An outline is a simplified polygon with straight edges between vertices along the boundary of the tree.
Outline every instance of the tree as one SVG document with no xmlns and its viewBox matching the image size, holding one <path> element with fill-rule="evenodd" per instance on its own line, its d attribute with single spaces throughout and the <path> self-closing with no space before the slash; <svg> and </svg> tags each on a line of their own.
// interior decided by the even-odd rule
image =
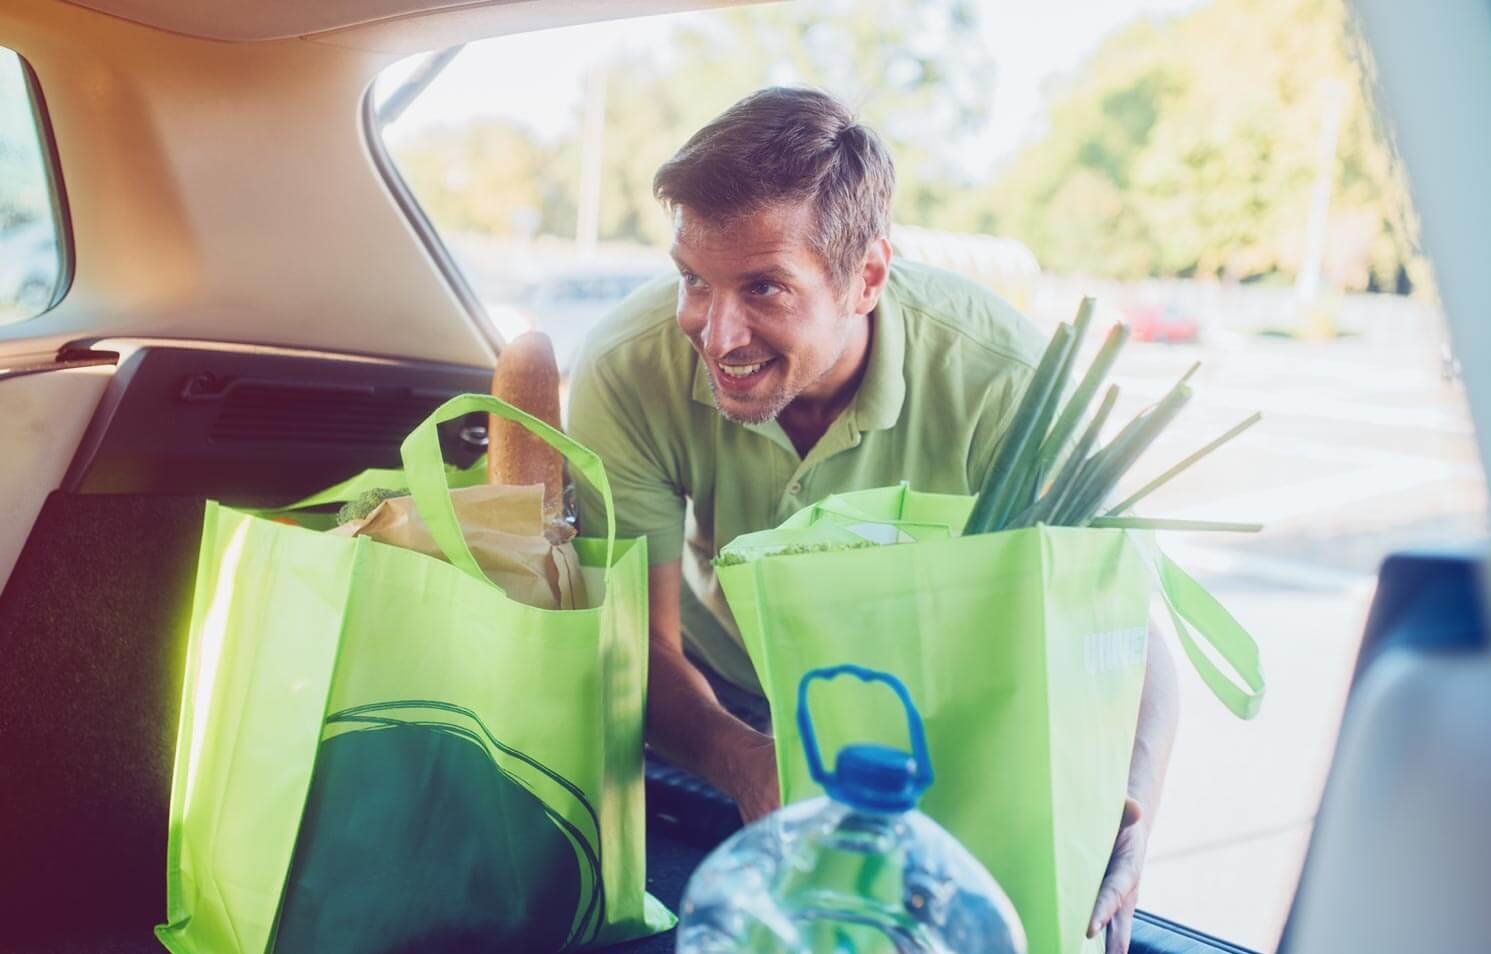
<svg viewBox="0 0 1491 954">
<path fill-rule="evenodd" d="M 503 120 L 487 117 L 459 126 L 433 129 L 395 147 L 396 165 L 428 214 L 442 229 L 497 234 L 529 234 L 541 225 L 546 203 L 564 201 L 550 194 L 549 171 L 553 156 L 526 129 Z"/>
<path fill-rule="evenodd" d="M 1401 270 L 1424 273 L 1412 241 L 1412 213 L 1406 190 L 1363 90 L 1363 72 L 1341 0 L 1218 0 L 1168 21 L 1137 23 L 1106 41 L 1072 78 L 1052 91 L 1048 127 L 1040 139 L 1018 156 L 990 188 L 994 227 L 1029 243 L 1047 268 L 1122 277 L 1202 274 L 1237 278 L 1292 277 L 1300 265 L 1311 192 L 1319 160 L 1320 129 L 1333 107 L 1343 111 L 1334 167 L 1329 272 L 1344 288 L 1392 284 Z"/>
<path fill-rule="evenodd" d="M 651 194 L 652 174 L 694 131 L 743 96 L 768 85 L 807 85 L 826 89 L 847 101 L 886 141 L 898 164 L 897 214 L 922 224 L 941 225 L 964 217 L 957 189 L 974 184 L 956 161 L 961 145 L 972 141 L 987 123 L 993 64 L 980 40 L 974 4 L 965 0 L 880 0 L 872 3 L 832 0 L 809 7 L 794 5 L 728 11 L 692 22 L 669 38 L 666 55 L 649 60 L 633 56 L 607 64 L 613 77 L 607 109 L 602 236 L 656 243 L 667 240 L 668 226 Z"/>
<path fill-rule="evenodd" d="M 1050 88 L 1045 132 L 1000 170 L 971 169 L 965 160 L 988 124 L 994 73 L 971 0 L 823 0 L 810 4 L 734 9 L 684 19 L 646 53 L 622 52 L 593 67 L 608 72 L 599 228 L 602 239 L 663 245 L 671 231 L 650 190 L 654 171 L 698 128 L 742 96 L 769 84 L 821 86 L 844 99 L 886 140 L 898 164 L 896 217 L 901 222 L 957 231 L 996 232 L 1026 241 L 1047 269 L 1127 278 L 1154 275 L 1292 279 L 1301 265 L 1323 126 L 1332 110 L 1340 109 L 1326 272 L 1341 288 L 1397 287 L 1403 275 L 1422 282 L 1428 267 L 1415 251 L 1412 210 L 1401 176 L 1362 89 L 1363 70 L 1342 0 L 1217 0 L 1165 20 L 1142 19 L 1108 38 L 1077 70 Z M 398 151 L 400 166 L 441 227 L 504 233 L 574 236 L 581 151 L 579 115 L 558 141 L 540 143 L 526 130 L 493 118 L 430 133 Z"/>
</svg>

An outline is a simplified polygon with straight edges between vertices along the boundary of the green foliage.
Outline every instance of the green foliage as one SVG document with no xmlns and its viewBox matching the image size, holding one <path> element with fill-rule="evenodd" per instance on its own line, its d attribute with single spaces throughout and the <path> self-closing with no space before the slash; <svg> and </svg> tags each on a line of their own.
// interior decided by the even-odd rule
<svg viewBox="0 0 1491 954">
<path fill-rule="evenodd" d="M 396 489 L 376 488 L 362 492 L 357 498 L 344 504 L 337 512 L 336 521 L 338 526 L 367 518 L 384 500 L 408 495 L 408 489 Z"/>
<path fill-rule="evenodd" d="M 885 138 L 896 159 L 899 179 L 897 214 L 906 221 L 934 225 L 966 222 L 960 190 L 973 187 L 956 163 L 958 146 L 975 138 L 986 124 L 993 65 L 981 43 L 971 0 L 828 0 L 811 6 L 785 5 L 726 11 L 689 21 L 670 36 L 665 47 L 644 57 L 626 54 L 596 66 L 607 74 L 600 239 L 667 244 L 670 226 L 652 196 L 651 181 L 656 169 L 698 128 L 749 92 L 774 84 L 818 86 L 838 93 Z M 517 223 L 538 214 L 538 233 L 573 237 L 578 203 L 581 123 L 578 115 L 571 131 L 556 143 L 540 143 L 525 129 L 488 117 L 457 128 L 436 130 L 394 148 L 399 168 L 439 228 L 524 235 Z"/>
<path fill-rule="evenodd" d="M 1341 0 L 1218 0 L 1170 21 L 1140 22 L 1111 37 L 1051 98 L 1048 129 L 987 190 L 997 229 L 1029 243 L 1046 269 L 1128 278 L 1156 275 L 1203 275 L 1245 279 L 1276 273 L 1292 276 L 1301 263 L 1311 194 L 1320 160 L 1321 130 L 1333 110 L 1340 109 L 1326 269 L 1343 287 L 1393 286 L 1400 268 L 1422 277 L 1423 264 L 1415 258 L 1408 195 L 1363 92 L 1362 72 Z"/>
<path fill-rule="evenodd" d="M 805 85 L 831 90 L 852 106 L 884 138 L 896 159 L 898 174 L 897 215 L 904 220 L 932 224 L 958 211 L 958 185 L 969 185 L 955 162 L 959 145 L 970 141 L 986 126 L 993 65 L 979 38 L 974 5 L 966 0 L 878 0 L 868 4 L 854 0 L 829 0 L 811 5 L 785 5 L 726 11 L 709 20 L 697 20 L 670 38 L 667 56 L 653 61 L 632 60 L 611 65 L 606 118 L 605 159 L 606 192 L 602 202 L 602 237 L 666 243 L 670 231 L 651 194 L 652 174 L 693 132 L 745 95 L 768 85 Z"/>
<path fill-rule="evenodd" d="M 1185 276 L 1292 279 L 1302 262 L 1322 129 L 1336 101 L 1340 110 L 1325 271 L 1340 288 L 1395 287 L 1401 274 L 1420 284 L 1429 276 L 1414 247 L 1414 224 L 1407 192 L 1361 87 L 1364 73 L 1342 0 L 1214 0 L 1170 19 L 1142 19 L 1109 37 L 1075 72 L 1050 90 L 1046 130 L 1000 170 L 971 170 L 965 158 L 987 124 L 995 76 L 971 0 L 821 0 L 812 4 L 749 7 L 689 19 L 647 55 L 623 54 L 596 66 L 606 84 L 600 239 L 666 244 L 670 227 L 650 193 L 654 170 L 699 127 L 739 98 L 768 84 L 805 84 L 829 89 L 850 103 L 886 140 L 897 161 L 897 221 L 953 231 L 997 232 L 1029 244 L 1047 271 L 1116 277 Z M 396 148 L 400 168 L 440 228 L 497 234 L 574 236 L 579 187 L 581 123 L 578 114 L 568 133 L 550 143 L 509 122 L 488 118 L 430 132 Z"/>
<path fill-rule="evenodd" d="M 543 212 L 545 171 L 553 158 L 525 129 L 496 118 L 481 118 L 463 126 L 434 129 L 396 151 L 399 169 L 429 215 L 442 229 L 500 234 L 524 233 L 526 221 L 537 223 Z"/>
</svg>

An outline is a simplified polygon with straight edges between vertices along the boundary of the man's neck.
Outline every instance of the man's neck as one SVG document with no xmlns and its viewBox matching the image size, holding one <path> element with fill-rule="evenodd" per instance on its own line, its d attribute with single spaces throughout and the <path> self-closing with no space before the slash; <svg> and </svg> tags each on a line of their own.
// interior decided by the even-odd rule
<svg viewBox="0 0 1491 954">
<path fill-rule="evenodd" d="M 864 379 L 873 342 L 873 314 L 860 318 L 860 324 L 839 362 L 811 392 L 800 395 L 779 414 L 778 421 L 800 456 L 804 459 L 839 416 L 852 402 Z"/>
</svg>

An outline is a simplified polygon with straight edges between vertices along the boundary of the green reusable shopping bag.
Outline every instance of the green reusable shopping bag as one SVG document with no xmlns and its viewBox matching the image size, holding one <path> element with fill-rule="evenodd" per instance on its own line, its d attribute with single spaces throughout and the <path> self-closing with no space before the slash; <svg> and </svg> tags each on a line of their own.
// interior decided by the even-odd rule
<svg viewBox="0 0 1491 954">
<path fill-rule="evenodd" d="M 560 451 L 612 506 L 600 458 L 550 427 L 487 395 L 466 395 L 444 403 L 404 441 L 404 471 L 418 510 L 451 563 L 363 538 L 320 533 L 209 504 L 204 522 L 172 794 L 168 852 L 168 919 L 156 935 L 178 954 L 375 954 L 379 952 L 569 951 L 641 936 L 670 928 L 673 916 L 646 893 L 642 751 L 647 634 L 645 541 L 576 540 L 593 608 L 559 612 L 514 603 L 486 579 L 461 538 L 439 454 L 437 423 L 476 410 L 518 421 Z"/>
<path fill-rule="evenodd" d="M 722 549 L 719 578 L 773 712 L 783 802 L 816 796 L 794 720 L 798 682 L 809 670 L 848 663 L 891 673 L 903 680 L 923 718 L 937 779 L 920 807 L 962 841 L 1006 889 L 1023 922 L 1033 954 L 1101 953 L 1103 940 L 1084 937 L 1120 820 L 1144 674 L 1150 597 L 1157 583 L 1187 653 L 1217 695 L 1242 718 L 1255 714 L 1264 690 L 1255 644 L 1223 607 L 1158 551 L 1149 536 L 1131 531 L 1045 527 L 959 538 L 974 498 L 913 492 L 903 486 L 836 495 L 795 515 L 775 530 L 745 535 Z M 830 683 L 815 688 L 811 705 L 824 758 L 848 740 L 905 738 L 900 707 L 865 705 L 863 694 Z M 1236 671 L 1240 686 L 1215 664 L 1198 639 Z M 826 546 L 867 542 L 911 544 L 827 550 Z"/>
</svg>

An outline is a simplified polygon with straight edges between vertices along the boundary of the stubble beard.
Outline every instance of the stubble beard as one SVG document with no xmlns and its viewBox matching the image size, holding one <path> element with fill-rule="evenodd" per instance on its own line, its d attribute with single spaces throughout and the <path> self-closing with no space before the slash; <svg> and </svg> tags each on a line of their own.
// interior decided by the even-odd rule
<svg viewBox="0 0 1491 954">
<path fill-rule="evenodd" d="M 780 388 L 768 395 L 765 403 L 761 405 L 761 410 L 751 414 L 744 414 L 733 413 L 727 409 L 721 398 L 720 389 L 712 373 L 707 376 L 715 407 L 722 416 L 731 422 L 744 425 L 762 425 L 776 419 L 797 395 L 786 392 L 786 388 Z"/>
</svg>

